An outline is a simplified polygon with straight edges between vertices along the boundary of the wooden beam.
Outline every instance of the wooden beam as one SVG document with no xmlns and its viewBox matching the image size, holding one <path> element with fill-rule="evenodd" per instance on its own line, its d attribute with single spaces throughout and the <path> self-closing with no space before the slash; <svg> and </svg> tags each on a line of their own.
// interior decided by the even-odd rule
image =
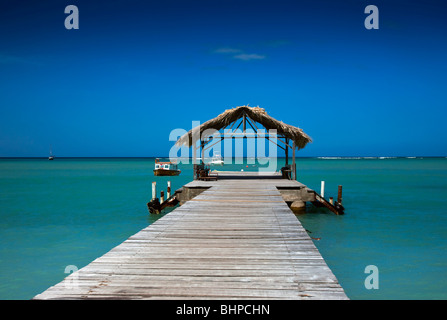
<svg viewBox="0 0 447 320">
<path fill-rule="evenodd" d="M 201 163 L 204 164 L 204 147 L 205 143 L 202 139 L 200 143 L 201 145 Z"/>
<path fill-rule="evenodd" d="M 273 143 L 279 147 L 280 148 L 284 150 L 286 149 L 275 142 L 269 139 L 271 138 L 266 136 L 265 138 L 269 141 Z"/>
<path fill-rule="evenodd" d="M 296 155 L 295 157 L 296 151 L 296 144 L 294 140 L 293 142 L 293 152 L 292 169 L 292 179 L 295 180 L 297 179 L 296 168 Z"/>
<path fill-rule="evenodd" d="M 292 149 L 292 146 L 286 142 L 282 140 L 281 141 L 281 136 L 278 135 L 277 139 L 282 142 L 288 147 L 291 149 Z M 286 139 L 289 139 L 285 137 L 283 137 Z"/>
<path fill-rule="evenodd" d="M 223 137 L 221 137 L 220 140 L 217 141 L 210 145 L 205 145 L 205 149 L 204 147 L 205 150 L 209 148 L 210 148 L 216 144 L 220 142 L 225 138 Z"/>
<path fill-rule="evenodd" d="M 258 128 L 257 127 L 254 122 L 250 117 L 246 117 L 246 120 L 255 132 L 257 133 Z M 253 124 L 250 122 L 253 121 Z M 249 121 L 250 120 L 252 121 Z"/>
<path fill-rule="evenodd" d="M 246 115 L 244 112 L 243 117 L 243 131 L 245 134 L 246 128 Z"/>
</svg>

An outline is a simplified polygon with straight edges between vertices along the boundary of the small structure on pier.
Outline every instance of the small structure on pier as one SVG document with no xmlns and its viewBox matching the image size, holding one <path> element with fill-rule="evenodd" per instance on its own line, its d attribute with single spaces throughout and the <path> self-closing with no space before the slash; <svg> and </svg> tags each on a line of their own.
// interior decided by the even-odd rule
<svg viewBox="0 0 447 320">
<path fill-rule="evenodd" d="M 300 128 L 286 124 L 271 117 L 264 109 L 257 107 L 250 107 L 246 105 L 233 108 L 226 111 L 214 118 L 192 129 L 179 138 L 176 143 L 176 147 L 185 146 L 193 148 L 194 181 L 177 190 L 173 196 L 168 196 L 164 202 L 164 193 L 159 201 L 153 188 L 152 200 L 146 204 L 151 213 L 160 213 L 164 208 L 178 203 L 183 204 L 214 185 L 218 185 L 217 180 L 237 180 L 236 184 L 249 179 L 257 179 L 259 183 L 265 183 L 269 180 L 274 183 L 289 206 L 296 211 L 305 211 L 305 202 L 311 202 L 315 205 L 325 207 L 337 214 L 344 214 L 344 208 L 341 203 L 341 189 L 339 189 L 339 196 L 336 202 L 324 199 L 324 192 L 320 195 L 297 181 L 296 158 L 296 151 L 305 147 L 312 139 Z M 249 172 L 229 171 L 211 172 L 209 167 L 204 163 L 205 151 L 227 138 L 232 139 L 264 138 L 284 151 L 285 155 L 285 166 L 281 168 L 281 172 Z M 197 150 L 201 151 L 200 163 L 197 162 Z M 292 163 L 289 165 L 289 154 L 292 150 Z"/>
<path fill-rule="evenodd" d="M 176 143 L 178 147 L 182 146 L 193 147 L 193 153 L 194 175 L 195 179 L 207 172 L 203 162 L 205 150 L 212 147 L 217 143 L 227 138 L 240 138 L 244 139 L 251 138 L 264 138 L 275 144 L 285 152 L 286 161 L 284 169 L 282 168 L 283 176 L 296 181 L 296 168 L 295 153 L 297 148 L 302 149 L 312 140 L 301 128 L 286 124 L 271 117 L 267 113 L 264 109 L 257 107 L 250 107 L 245 105 L 227 110 L 213 119 L 209 120 L 180 137 Z M 197 164 L 197 150 L 201 148 L 201 163 Z M 289 164 L 289 151 L 292 150 L 292 165 Z"/>
</svg>

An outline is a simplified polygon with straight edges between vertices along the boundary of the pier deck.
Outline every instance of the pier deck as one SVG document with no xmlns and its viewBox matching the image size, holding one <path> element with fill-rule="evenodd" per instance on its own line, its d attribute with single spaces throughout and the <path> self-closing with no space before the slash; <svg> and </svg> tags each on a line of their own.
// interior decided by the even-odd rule
<svg viewBox="0 0 447 320">
<path fill-rule="evenodd" d="M 284 201 L 274 182 L 288 184 L 287 180 L 259 179 L 255 181 L 250 179 L 238 180 L 222 180 L 210 182 L 191 182 L 209 184 L 209 188 L 117 246 L 85 267 L 70 275 L 66 279 L 36 296 L 35 299 L 347 299 L 346 295 L 305 230 Z"/>
</svg>

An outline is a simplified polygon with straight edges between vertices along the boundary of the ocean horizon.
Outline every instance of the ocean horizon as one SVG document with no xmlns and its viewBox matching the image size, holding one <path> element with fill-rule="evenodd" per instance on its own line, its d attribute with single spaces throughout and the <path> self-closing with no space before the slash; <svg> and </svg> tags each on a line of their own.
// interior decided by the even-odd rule
<svg viewBox="0 0 447 320">
<path fill-rule="evenodd" d="M 436 156 L 418 155 L 416 156 L 296 156 L 296 159 L 394 159 L 399 158 L 406 159 L 413 159 L 417 158 L 421 159 L 426 158 L 447 158 L 447 156 Z M 115 159 L 113 158 L 120 159 L 135 159 L 153 159 L 157 158 L 168 159 L 170 156 L 55 156 L 55 159 Z M 48 159 L 48 156 L 2 156 L 0 159 Z M 267 157 L 248 157 L 248 158 L 252 159 L 261 158 L 261 159 L 268 158 L 274 158 L 266 156 Z M 193 159 L 190 157 L 177 157 L 174 159 Z M 275 158 L 281 159 L 285 159 L 285 156 L 279 156 Z M 246 159 L 247 157 L 232 157 L 238 159 Z"/>
<path fill-rule="evenodd" d="M 325 195 L 336 197 L 338 185 L 343 185 L 343 203 L 346 215 L 337 216 L 330 212 L 308 205 L 306 214 L 296 215 L 315 242 L 316 246 L 344 289 L 349 299 L 447 299 L 446 285 L 447 257 L 443 254 L 447 248 L 447 159 L 443 157 L 379 157 L 299 157 L 297 161 L 298 181 L 319 192 L 321 180 L 325 181 L 326 187 Z M 68 266 L 83 267 L 139 231 L 170 212 L 172 208 L 159 215 L 149 215 L 146 205 L 151 196 L 151 182 L 156 181 L 160 191 L 169 179 L 174 191 L 192 180 L 192 164 L 179 165 L 182 172 L 178 177 L 154 177 L 153 172 L 155 157 L 56 157 L 53 162 L 43 158 L 0 158 L 0 299 L 31 299 L 68 275 L 65 271 Z M 379 274 L 379 289 L 365 288 L 365 268 L 372 265 L 377 267 Z M 218 170 L 256 170 L 260 165 L 246 160 L 242 163 L 226 164 Z M 284 158 L 278 158 L 278 171 L 283 164 Z"/>
</svg>

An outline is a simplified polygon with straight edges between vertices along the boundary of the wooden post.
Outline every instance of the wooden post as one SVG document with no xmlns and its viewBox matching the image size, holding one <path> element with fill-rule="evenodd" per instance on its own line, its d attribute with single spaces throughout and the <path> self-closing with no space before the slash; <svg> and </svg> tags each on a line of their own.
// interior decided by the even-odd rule
<svg viewBox="0 0 447 320">
<path fill-rule="evenodd" d="M 164 193 L 163 189 L 160 193 L 160 203 L 161 205 L 164 201 Z"/>
<path fill-rule="evenodd" d="M 201 140 L 200 142 L 201 148 L 201 163 L 204 164 L 204 153 L 205 149 L 204 151 L 205 142 Z"/>
<path fill-rule="evenodd" d="M 286 145 L 285 146 L 285 165 L 287 168 L 288 164 L 288 150 L 289 146 L 288 148 L 289 139 L 287 138 L 285 138 Z"/>
<path fill-rule="evenodd" d="M 323 199 L 324 197 L 325 185 L 325 181 L 321 181 L 321 189 L 320 194 Z"/>
<path fill-rule="evenodd" d="M 171 196 L 171 183 L 169 180 L 167 183 L 167 198 L 168 200 Z"/>
<path fill-rule="evenodd" d="M 296 159 L 295 155 L 296 151 L 296 144 L 294 140 L 293 142 L 293 151 L 292 168 L 292 179 L 295 180 L 297 179 L 296 170 Z"/>
<path fill-rule="evenodd" d="M 196 156 L 197 149 L 195 144 L 193 144 L 193 179 L 196 180 L 197 178 L 196 174 L 197 170 L 197 154 Z"/>
<path fill-rule="evenodd" d="M 246 115 L 244 111 L 243 116 L 243 133 L 247 132 L 246 131 Z"/>
<path fill-rule="evenodd" d="M 156 182 L 154 182 L 156 181 L 152 182 L 152 199 L 153 201 L 156 197 Z"/>
<path fill-rule="evenodd" d="M 342 185 L 339 185 L 338 188 L 338 193 L 337 202 L 340 204 L 342 204 Z"/>
<path fill-rule="evenodd" d="M 193 155 L 192 162 L 194 166 L 196 163 L 197 156 L 196 155 L 196 146 L 194 145 L 192 146 L 193 150 Z"/>
<path fill-rule="evenodd" d="M 197 179 L 196 173 L 197 171 L 197 143 L 200 139 L 200 122 L 198 121 L 193 121 L 192 124 L 193 129 L 192 130 L 192 134 L 191 139 L 193 150 L 193 180 Z"/>
</svg>

